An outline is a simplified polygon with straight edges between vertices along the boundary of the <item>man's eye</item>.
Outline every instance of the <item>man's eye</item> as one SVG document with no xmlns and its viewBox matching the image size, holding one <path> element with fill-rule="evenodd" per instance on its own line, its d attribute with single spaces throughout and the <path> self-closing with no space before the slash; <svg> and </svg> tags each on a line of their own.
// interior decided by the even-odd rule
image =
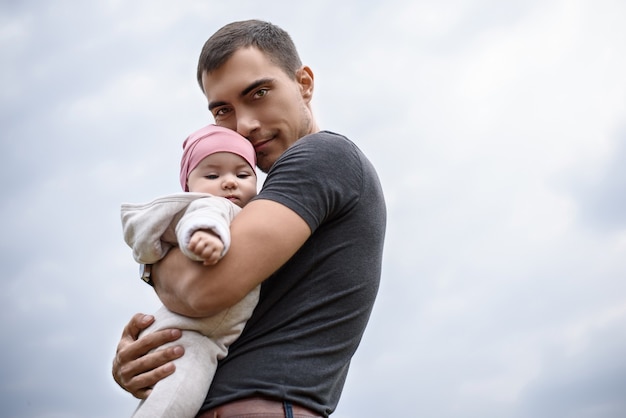
<svg viewBox="0 0 626 418">
<path fill-rule="evenodd" d="M 229 112 L 229 109 L 227 108 L 219 108 L 214 112 L 214 116 L 223 116 Z"/>
<path fill-rule="evenodd" d="M 267 94 L 269 90 L 266 88 L 264 88 L 259 90 L 255 93 L 255 97 L 263 97 Z"/>
</svg>

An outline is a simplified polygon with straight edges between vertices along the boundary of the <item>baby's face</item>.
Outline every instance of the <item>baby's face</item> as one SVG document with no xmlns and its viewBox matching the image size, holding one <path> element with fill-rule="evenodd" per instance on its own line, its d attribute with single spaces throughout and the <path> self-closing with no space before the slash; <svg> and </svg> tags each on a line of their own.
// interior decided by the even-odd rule
<svg viewBox="0 0 626 418">
<path fill-rule="evenodd" d="M 239 155 L 228 152 L 217 152 L 206 157 L 202 160 L 195 169 L 191 171 L 187 179 L 188 187 L 190 192 L 208 193 L 217 196 L 226 198 L 241 207 L 245 206 L 257 193 L 257 178 L 255 172 L 246 161 Z"/>
</svg>

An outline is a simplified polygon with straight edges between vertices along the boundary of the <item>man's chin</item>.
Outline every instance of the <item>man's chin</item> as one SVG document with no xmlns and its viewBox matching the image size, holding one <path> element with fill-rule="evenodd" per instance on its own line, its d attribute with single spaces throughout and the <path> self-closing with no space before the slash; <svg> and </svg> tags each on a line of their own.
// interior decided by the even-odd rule
<svg viewBox="0 0 626 418">
<path fill-rule="evenodd" d="M 273 164 L 273 163 L 274 162 L 270 163 L 268 158 L 266 157 L 257 157 L 257 166 L 259 170 L 266 174 L 268 173 L 271 168 Z"/>
</svg>

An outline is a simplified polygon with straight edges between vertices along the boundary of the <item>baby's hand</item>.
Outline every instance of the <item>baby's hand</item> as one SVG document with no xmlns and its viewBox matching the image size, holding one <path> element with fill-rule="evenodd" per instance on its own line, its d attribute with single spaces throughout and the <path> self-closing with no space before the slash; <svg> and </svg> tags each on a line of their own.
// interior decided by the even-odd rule
<svg viewBox="0 0 626 418">
<path fill-rule="evenodd" d="M 212 232 L 208 230 L 198 230 L 193 233 L 189 242 L 188 249 L 193 253 L 204 260 L 203 265 L 214 265 L 221 259 L 224 248 L 224 245 L 220 238 Z"/>
</svg>

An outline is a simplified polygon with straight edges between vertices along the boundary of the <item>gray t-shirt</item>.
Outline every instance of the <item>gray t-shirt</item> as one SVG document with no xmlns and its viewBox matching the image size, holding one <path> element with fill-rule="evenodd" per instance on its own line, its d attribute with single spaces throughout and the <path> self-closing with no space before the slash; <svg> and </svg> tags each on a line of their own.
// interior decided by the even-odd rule
<svg viewBox="0 0 626 418">
<path fill-rule="evenodd" d="M 202 411 L 234 400 L 254 396 L 261 396 L 286 400 L 305 406 L 325 416 L 334 411 L 339 400 L 351 359 L 361 339 L 370 315 L 379 286 L 386 221 L 386 210 L 381 186 L 374 168 L 360 150 L 345 137 L 324 131 L 301 138 L 279 158 L 270 171 L 257 198 L 279 202 L 299 214 L 309 225 L 313 233 L 303 246 L 285 265 L 262 284 L 260 300 L 242 335 L 230 348 L 228 356 L 221 361 Z"/>
</svg>

